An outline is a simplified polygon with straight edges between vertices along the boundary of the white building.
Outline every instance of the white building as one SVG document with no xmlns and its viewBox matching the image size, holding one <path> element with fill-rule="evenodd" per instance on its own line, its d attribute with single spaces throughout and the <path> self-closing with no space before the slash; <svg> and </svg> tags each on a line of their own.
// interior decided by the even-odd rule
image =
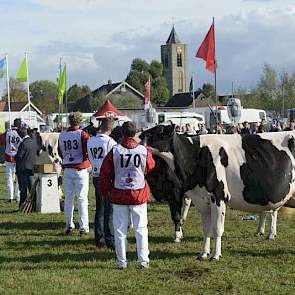
<svg viewBox="0 0 295 295">
<path fill-rule="evenodd" d="M 14 119 L 19 118 L 20 118 L 25 122 L 32 128 L 36 128 L 40 129 L 41 124 L 42 125 L 46 125 L 45 121 L 44 121 L 42 112 L 32 103 L 30 105 L 30 112 L 29 109 L 29 103 L 27 102 L 11 102 L 11 122 L 13 123 Z M 9 128 L 9 118 L 8 103 L 4 101 L 0 101 L 0 133 L 4 133 L 6 129 Z"/>
</svg>

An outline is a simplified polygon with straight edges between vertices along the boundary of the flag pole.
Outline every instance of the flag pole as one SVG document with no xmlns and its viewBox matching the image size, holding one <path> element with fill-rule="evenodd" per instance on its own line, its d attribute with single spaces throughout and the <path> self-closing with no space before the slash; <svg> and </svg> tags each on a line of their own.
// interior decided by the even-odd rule
<svg viewBox="0 0 295 295">
<path fill-rule="evenodd" d="M 66 68 L 66 62 L 64 66 L 65 67 L 64 72 L 65 70 L 65 91 L 64 95 L 65 99 L 65 113 L 68 113 L 68 104 L 67 89 L 67 83 Z M 67 114 L 66 117 L 67 118 Z M 65 120 L 67 121 L 67 119 Z"/>
<path fill-rule="evenodd" d="M 192 72 L 192 92 L 193 106 L 194 110 L 195 108 L 195 93 L 194 88 L 195 90 L 194 85 L 194 72 Z"/>
<path fill-rule="evenodd" d="M 27 83 L 27 95 L 29 107 L 29 118 L 30 126 L 32 122 L 31 121 L 31 104 L 30 97 L 29 82 L 29 76 L 28 61 L 28 56 L 26 51 L 25 54 L 26 67 Z"/>
<path fill-rule="evenodd" d="M 216 50 L 215 33 L 215 20 L 213 16 L 213 25 L 214 31 L 213 29 L 214 49 L 214 65 L 215 69 L 214 74 L 214 93 L 215 97 L 216 111 L 216 128 L 218 125 L 222 127 L 219 121 L 218 116 L 218 105 L 217 88 L 217 69 L 216 54 Z"/>
<path fill-rule="evenodd" d="M 59 77 L 58 84 L 60 83 L 59 80 L 61 79 L 62 65 L 62 57 L 60 57 L 59 64 Z M 62 120 L 61 109 L 61 105 L 59 102 L 59 115 L 61 126 L 61 131 L 62 129 Z"/>
<path fill-rule="evenodd" d="M 7 91 L 8 103 L 9 119 L 9 128 L 11 129 L 12 124 L 11 113 L 11 108 L 10 93 L 9 72 L 8 55 L 8 54 L 5 55 L 6 61 L 6 77 Z"/>
</svg>

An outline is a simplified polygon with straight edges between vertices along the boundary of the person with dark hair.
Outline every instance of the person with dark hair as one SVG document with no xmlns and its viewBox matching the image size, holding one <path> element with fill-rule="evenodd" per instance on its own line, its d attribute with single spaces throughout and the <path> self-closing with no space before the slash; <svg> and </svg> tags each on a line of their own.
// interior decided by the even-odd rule
<svg viewBox="0 0 295 295">
<path fill-rule="evenodd" d="M 246 121 L 245 120 L 242 124 L 243 128 L 242 126 L 240 133 L 242 135 L 249 134 L 251 133 L 249 125 L 250 124 Z"/>
<path fill-rule="evenodd" d="M 126 256 L 127 244 L 127 235 L 130 214 L 134 225 L 137 249 L 138 263 L 141 268 L 149 268 L 149 262 L 148 236 L 147 221 L 147 203 L 150 194 L 150 190 L 144 176 L 155 167 L 155 163 L 153 159 L 152 154 L 146 147 L 137 143 L 135 139 L 136 127 L 134 123 L 130 122 L 125 122 L 122 126 L 122 130 L 123 138 L 121 143 L 114 146 L 104 160 L 100 170 L 99 181 L 99 185 L 102 195 L 108 199 L 113 205 L 113 218 L 115 245 L 117 261 L 116 261 L 118 268 L 123 269 L 127 267 L 127 260 Z"/>
<path fill-rule="evenodd" d="M 116 143 L 109 135 L 111 134 L 114 122 L 112 118 L 103 119 L 98 132 L 96 136 L 92 136 L 88 141 L 87 145 L 88 155 L 92 168 L 93 184 L 95 189 L 96 203 L 96 210 L 94 223 L 95 239 L 95 243 L 97 247 L 101 247 L 105 245 L 109 248 L 113 249 L 114 247 L 113 224 L 112 219 L 112 207 L 111 203 L 102 196 L 100 190 L 98 182 L 98 178 L 100 173 L 100 170 L 103 160 Z"/>
<path fill-rule="evenodd" d="M 4 145 L 5 172 L 7 188 L 7 194 L 8 202 L 12 203 L 14 196 L 14 190 L 16 195 L 16 201 L 19 201 L 20 197 L 18 182 L 15 176 L 16 172 L 16 161 L 15 157 L 22 140 L 18 133 L 18 129 L 21 124 L 21 119 L 18 118 L 14 120 L 12 128 L 7 130 L 4 135 L 5 139 Z M 15 181 L 15 186 L 14 184 Z"/>
<path fill-rule="evenodd" d="M 81 114 L 78 112 L 74 112 L 69 115 L 69 119 L 70 127 L 65 131 L 60 134 L 58 144 L 58 150 L 59 154 L 62 159 L 62 166 L 64 170 L 65 205 L 64 210 L 66 226 L 65 229 L 65 234 L 70 235 L 73 231 L 75 227 L 73 222 L 74 196 L 76 195 L 78 200 L 79 222 L 79 228 L 80 234 L 85 234 L 89 233 L 88 206 L 89 174 L 87 170 L 90 165 L 87 154 L 87 142 L 90 136 L 86 132 L 80 129 L 80 125 L 82 118 Z"/>
<path fill-rule="evenodd" d="M 16 161 L 16 171 L 20 192 L 20 201 L 19 205 L 21 209 L 27 197 L 27 191 L 31 189 L 31 181 L 30 179 L 33 174 L 33 170 L 37 157 L 37 145 L 36 140 L 32 139 L 28 134 L 28 129 L 24 126 L 19 127 L 19 134 L 22 139 L 21 145 L 20 143 L 17 153 L 15 157 Z"/>
</svg>

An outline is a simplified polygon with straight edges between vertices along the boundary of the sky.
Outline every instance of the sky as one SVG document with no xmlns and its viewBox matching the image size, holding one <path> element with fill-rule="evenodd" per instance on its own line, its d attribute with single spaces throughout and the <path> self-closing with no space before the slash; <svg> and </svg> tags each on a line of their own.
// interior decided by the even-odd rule
<svg viewBox="0 0 295 295">
<path fill-rule="evenodd" d="M 268 63 L 278 71 L 295 71 L 295 0 L 157 0 L 102 0 L 0 0 L 0 8 L 1 14 L 0 23 L 2 35 L 0 49 L 0 56 L 8 52 L 10 76 L 14 77 L 26 50 L 28 53 L 30 81 L 47 79 L 55 82 L 60 58 L 67 63 L 68 86 L 74 83 L 89 85 L 92 90 L 111 80 L 114 82 L 123 81 L 129 72 L 132 60 L 137 57 L 150 61 L 155 59 L 160 61 L 160 46 L 167 41 L 173 22 L 180 40 L 188 46 L 189 75 L 194 71 L 196 88 L 207 82 L 214 83 L 214 76 L 207 72 L 203 61 L 194 57 L 196 51 L 210 27 L 214 15 L 215 20 L 216 54 L 218 66 L 217 77 L 217 88 L 220 93 L 229 93 L 233 83 L 235 88 L 240 87 L 250 89 L 255 86 L 262 72 L 263 64 Z"/>
</svg>

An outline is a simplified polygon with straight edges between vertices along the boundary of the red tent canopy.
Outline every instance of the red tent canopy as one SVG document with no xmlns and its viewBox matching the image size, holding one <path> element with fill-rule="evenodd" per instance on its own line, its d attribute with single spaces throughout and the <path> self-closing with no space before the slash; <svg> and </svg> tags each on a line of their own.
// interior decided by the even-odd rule
<svg viewBox="0 0 295 295">
<path fill-rule="evenodd" d="M 97 118 L 110 117 L 126 116 L 125 115 L 125 114 L 121 112 L 115 107 L 113 105 L 109 100 L 106 100 L 106 101 L 103 105 L 100 110 L 96 112 L 93 116 Z"/>
</svg>

